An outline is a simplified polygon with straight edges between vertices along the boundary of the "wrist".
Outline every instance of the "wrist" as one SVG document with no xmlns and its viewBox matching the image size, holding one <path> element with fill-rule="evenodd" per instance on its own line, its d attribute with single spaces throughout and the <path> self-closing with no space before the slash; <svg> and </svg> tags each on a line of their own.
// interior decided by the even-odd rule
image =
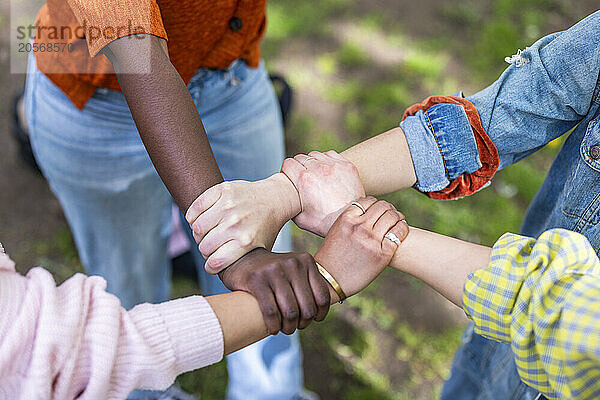
<svg viewBox="0 0 600 400">
<path fill-rule="evenodd" d="M 434 267 L 427 262 L 424 262 L 423 259 L 428 259 L 429 255 L 444 254 L 442 247 L 436 247 L 436 241 L 442 236 L 432 232 L 411 226 L 407 236 L 397 249 L 389 265 L 396 269 L 419 279 L 422 279 Z M 448 254 L 445 255 L 444 259 L 448 259 Z"/>
<path fill-rule="evenodd" d="M 414 231 L 419 231 L 418 228 L 409 227 L 409 232 L 407 236 L 398 247 L 395 252 L 390 262 L 389 266 L 400 271 L 414 276 L 413 274 L 414 272 L 411 268 L 411 249 L 414 245 L 415 240 L 415 236 L 419 236 L 419 233 L 413 234 Z"/>
<path fill-rule="evenodd" d="M 285 218 L 285 223 L 298 215 L 302 210 L 299 193 L 294 185 L 288 177 L 283 173 L 279 172 L 267 178 L 276 185 L 276 191 L 279 195 L 278 209 L 281 211 L 282 218 Z"/>
<path fill-rule="evenodd" d="M 328 283 L 328 287 L 330 295 L 330 304 L 334 304 L 339 303 L 340 299 L 340 298 L 337 292 L 329 282 Z M 325 268 L 326 269 L 330 268 L 331 262 L 327 262 L 327 257 L 323 257 L 319 252 L 317 252 L 314 257 L 315 261 Z M 323 277 L 323 279 L 328 280 Z M 335 278 L 337 282 L 337 278 L 333 277 Z M 339 285 L 339 280 L 338 283 Z"/>
</svg>

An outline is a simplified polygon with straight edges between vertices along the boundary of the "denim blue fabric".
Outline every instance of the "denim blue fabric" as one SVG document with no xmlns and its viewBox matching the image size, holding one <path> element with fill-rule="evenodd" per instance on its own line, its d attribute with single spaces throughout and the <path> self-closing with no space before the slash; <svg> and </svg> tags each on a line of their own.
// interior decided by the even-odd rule
<svg viewBox="0 0 600 400">
<path fill-rule="evenodd" d="M 447 400 L 545 400 L 545 398 L 535 390 L 522 382 L 518 374 L 510 346 L 487 339 L 475 333 L 472 324 L 465 332 L 462 339 L 462 345 L 455 356 L 452 367 L 452 374 L 450 378 L 445 384 L 440 399 Z"/>
<path fill-rule="evenodd" d="M 27 119 L 36 158 L 53 191 L 59 199 L 71 228 L 83 265 L 89 274 L 101 275 L 107 280 L 108 290 L 117 295 L 126 309 L 142 302 L 159 302 L 169 299 L 170 264 L 167 255 L 167 244 L 171 229 L 171 206 L 173 201 L 156 172 L 141 141 L 122 93 L 99 88 L 83 109 L 79 111 L 51 81 L 37 70 L 34 59 L 30 58 L 25 98 Z M 279 171 L 284 155 L 284 141 L 280 112 L 273 89 L 263 66 L 257 69 L 248 68 L 244 62 L 236 61 L 226 70 L 199 70 L 189 83 L 188 87 L 204 123 L 212 149 L 225 179 L 259 180 Z M 297 336 L 278 335 L 267 339 L 228 357 L 229 386 L 228 400 L 270 400 L 291 399 L 302 390 L 301 352 Z M 205 272 L 203 268 L 204 262 L 192 238 L 193 255 L 197 261 L 199 280 L 204 295 L 221 293 L 226 290 L 218 278 Z M 274 251 L 288 251 L 292 249 L 289 225 L 279 234 Z M 155 398 L 157 393 L 137 391 L 129 396 L 136 399 Z M 187 223 L 183 223 L 189 238 L 191 234 Z"/>
<path fill-rule="evenodd" d="M 473 132 L 464 108 L 457 104 L 442 103 L 433 106 L 426 110 L 420 110 L 413 116 L 409 116 L 400 124 L 406 135 L 417 178 L 416 188 L 422 192 L 438 191 L 446 187 L 452 181 L 464 173 L 473 173 L 481 167 L 478 151 Z"/>
<path fill-rule="evenodd" d="M 510 65 L 495 83 L 480 92 L 467 98 L 478 110 L 483 127 L 498 149 L 501 168 L 519 161 L 558 137 L 573 129 L 553 163 L 546 178 L 529 207 L 521 228 L 521 234 L 536 237 L 550 228 L 564 228 L 584 234 L 598 253 L 600 248 L 600 161 L 592 148 L 600 145 L 600 12 L 595 12 L 566 31 L 552 34 L 539 40 L 521 53 L 521 63 Z M 536 392 L 519 381 L 509 345 L 492 342 L 472 333 L 470 328 L 467 332 L 464 343 L 455 358 L 451 376 L 442 393 L 442 399 L 530 399 Z M 406 135 L 413 140 L 418 135 Z M 429 152 L 437 150 L 431 146 Z"/>
<path fill-rule="evenodd" d="M 413 162 L 417 179 L 415 186 L 419 191 L 426 192 L 438 191 L 446 187 L 450 182 L 447 176 L 443 158 L 435 137 L 427 122 L 423 111 L 418 111 L 414 116 L 410 116 L 403 120 L 400 125 L 405 134 Z"/>
</svg>

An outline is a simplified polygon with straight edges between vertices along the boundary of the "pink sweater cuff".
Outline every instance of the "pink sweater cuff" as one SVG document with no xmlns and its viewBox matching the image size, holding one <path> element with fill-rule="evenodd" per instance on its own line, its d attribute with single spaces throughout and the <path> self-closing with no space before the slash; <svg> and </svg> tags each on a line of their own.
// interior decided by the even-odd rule
<svg viewBox="0 0 600 400">
<path fill-rule="evenodd" d="M 136 306 L 133 310 L 136 314 L 135 319 L 159 320 L 163 322 L 170 340 L 170 344 L 175 355 L 175 371 L 176 375 L 213 364 L 223 359 L 224 347 L 223 336 L 220 324 L 214 312 L 206 299 L 200 296 L 191 296 L 145 307 Z M 162 325 L 157 323 L 154 327 Z"/>
</svg>

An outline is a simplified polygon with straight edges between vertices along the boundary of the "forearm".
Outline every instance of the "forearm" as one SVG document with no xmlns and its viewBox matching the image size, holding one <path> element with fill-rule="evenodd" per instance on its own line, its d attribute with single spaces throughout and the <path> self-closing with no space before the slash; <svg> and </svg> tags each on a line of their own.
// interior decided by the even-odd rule
<svg viewBox="0 0 600 400">
<path fill-rule="evenodd" d="M 490 261 L 491 248 L 452 238 L 417 228 L 411 228 L 407 237 L 395 253 L 390 266 L 412 275 L 428 284 L 456 305 L 462 308 L 462 299 L 464 286 L 469 274 L 475 270 L 487 267 Z"/>
<path fill-rule="evenodd" d="M 251 294 L 241 291 L 237 291 L 220 295 L 206 297 L 206 299 L 211 306 L 219 321 L 223 333 L 224 347 L 224 354 L 227 355 L 258 341 L 269 335 L 257 300 Z M 334 290 L 330 287 L 331 304 L 338 302 L 338 297 Z"/>
<path fill-rule="evenodd" d="M 169 59 L 162 39 L 146 35 L 145 39 L 119 39 L 106 46 L 105 53 L 114 66 L 121 89 L 126 99 L 143 142 L 158 173 L 180 208 L 185 211 L 194 200 L 206 189 L 223 181 L 199 115 L 185 84 Z M 128 73 L 132 71 L 143 71 L 149 56 L 151 70 L 140 73 Z M 141 44 L 144 40 L 151 43 Z"/>
<path fill-rule="evenodd" d="M 360 143 L 344 151 L 341 155 L 333 151 L 322 153 L 314 151 L 307 155 L 299 154 L 284 161 L 282 171 L 293 184 L 297 192 L 283 189 L 291 182 L 280 180 L 281 193 L 287 193 L 288 200 L 284 203 L 294 204 L 294 196 L 299 196 L 301 202 L 296 202 L 297 207 L 291 215 L 295 215 L 294 222 L 301 228 L 325 237 L 331 225 L 347 205 L 366 194 L 373 195 L 388 193 L 413 186 L 416 181 L 416 175 L 407 141 L 402 129 L 398 127 Z"/>
<path fill-rule="evenodd" d="M 348 149 L 341 154 L 356 166 L 359 172 L 365 191 L 369 195 L 378 195 L 392 192 L 411 187 L 417 181 L 408 145 L 404 133 L 400 127 L 397 127 L 358 144 Z"/>
</svg>

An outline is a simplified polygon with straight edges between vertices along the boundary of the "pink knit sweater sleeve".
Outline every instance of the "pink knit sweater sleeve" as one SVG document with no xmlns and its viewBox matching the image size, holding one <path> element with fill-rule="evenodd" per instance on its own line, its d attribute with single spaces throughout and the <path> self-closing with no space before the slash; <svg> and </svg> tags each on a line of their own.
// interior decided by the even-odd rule
<svg viewBox="0 0 600 400">
<path fill-rule="evenodd" d="M 132 389 L 163 389 L 171 385 L 178 374 L 217 362 L 223 357 L 223 339 L 220 325 L 214 312 L 204 298 L 195 296 L 154 305 L 142 304 L 129 311 L 124 310 L 116 297 L 105 291 L 106 283 L 102 278 L 77 274 L 57 287 L 50 273 L 41 268 L 34 268 L 25 276 L 16 273 L 12 262 L 5 254 L 0 254 L 0 399 L 124 399 Z"/>
</svg>

